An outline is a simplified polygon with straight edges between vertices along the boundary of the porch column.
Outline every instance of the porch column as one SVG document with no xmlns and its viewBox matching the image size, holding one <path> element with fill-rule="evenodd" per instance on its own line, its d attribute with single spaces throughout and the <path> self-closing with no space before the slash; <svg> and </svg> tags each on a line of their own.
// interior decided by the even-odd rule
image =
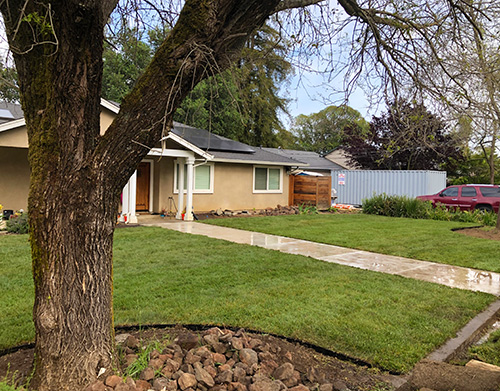
<svg viewBox="0 0 500 391">
<path fill-rule="evenodd" d="M 182 220 L 182 215 L 184 207 L 184 201 L 183 203 L 184 195 L 184 168 L 185 160 L 184 158 L 180 158 L 176 160 L 176 161 L 179 167 L 178 176 L 177 175 L 178 193 L 178 210 L 176 215 L 176 219 L 181 220 Z"/>
<path fill-rule="evenodd" d="M 128 197 L 129 201 L 128 220 L 129 223 L 135 224 L 139 221 L 137 221 L 136 210 L 136 203 L 137 181 L 137 171 L 135 171 L 129 180 L 128 188 L 129 187 Z"/>
<path fill-rule="evenodd" d="M 122 222 L 126 222 L 128 223 L 129 215 L 128 217 L 129 211 L 129 181 L 125 186 L 122 191 L 122 209 L 119 221 Z M 126 221 L 125 220 L 125 215 L 126 217 Z"/>
<path fill-rule="evenodd" d="M 186 205 L 186 209 L 185 220 L 189 221 L 193 221 L 193 198 L 194 176 L 194 165 L 195 161 L 194 156 L 186 158 L 187 164 L 187 188 Z"/>
</svg>

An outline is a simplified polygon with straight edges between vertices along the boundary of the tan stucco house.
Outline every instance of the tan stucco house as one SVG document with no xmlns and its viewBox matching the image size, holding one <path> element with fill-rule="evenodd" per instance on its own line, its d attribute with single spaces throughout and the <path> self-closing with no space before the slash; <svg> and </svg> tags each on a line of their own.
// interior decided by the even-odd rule
<svg viewBox="0 0 500 391">
<path fill-rule="evenodd" d="M 292 171 L 307 164 L 271 151 L 237 142 L 208 132 L 178 123 L 174 123 L 174 127 L 142 161 L 124 189 L 122 196 L 122 219 L 134 223 L 138 212 L 160 213 L 162 210 L 174 212 L 179 219 L 184 211 L 204 212 L 216 209 L 261 209 L 278 205 L 287 205 L 289 197 L 289 176 Z M 19 105 L 0 102 L 0 203 L 7 209 L 26 209 L 28 195 L 30 170 L 28 162 L 28 138 L 22 111 Z M 101 130 L 103 134 L 119 111 L 119 106 L 106 100 L 101 100 Z M 185 213 L 185 219 L 193 219 L 192 213 Z"/>
</svg>

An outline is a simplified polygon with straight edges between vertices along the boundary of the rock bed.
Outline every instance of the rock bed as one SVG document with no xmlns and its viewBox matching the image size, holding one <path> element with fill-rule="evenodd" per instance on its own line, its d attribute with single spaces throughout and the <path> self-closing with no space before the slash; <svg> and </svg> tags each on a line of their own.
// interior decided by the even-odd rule
<svg viewBox="0 0 500 391">
<path fill-rule="evenodd" d="M 215 217 L 252 216 L 273 216 L 282 215 L 299 214 L 301 209 L 297 206 L 285 206 L 277 205 L 277 208 L 268 208 L 256 210 L 239 210 L 219 209 L 210 211 L 209 214 L 211 217 Z M 199 215 L 203 218 L 203 213 Z"/>
<path fill-rule="evenodd" d="M 314 367 L 309 367 L 305 372 L 300 372 L 293 366 L 291 352 L 280 352 L 281 348 L 255 336 L 251 337 L 242 330 L 236 332 L 212 328 L 198 335 L 187 331 L 179 334 L 174 342 L 160 351 L 154 350 L 149 353 L 146 367 L 140 371 L 138 379 L 134 380 L 130 377 L 123 378 L 116 375 L 107 376 L 87 387 L 86 391 L 144 391 L 148 390 L 161 391 L 314 391 L 344 391 L 349 389 L 341 382 L 329 383 L 316 372 Z M 138 360 L 143 348 L 136 337 L 127 334 L 117 335 L 117 341 L 124 354 L 123 368 L 124 372 Z"/>
</svg>

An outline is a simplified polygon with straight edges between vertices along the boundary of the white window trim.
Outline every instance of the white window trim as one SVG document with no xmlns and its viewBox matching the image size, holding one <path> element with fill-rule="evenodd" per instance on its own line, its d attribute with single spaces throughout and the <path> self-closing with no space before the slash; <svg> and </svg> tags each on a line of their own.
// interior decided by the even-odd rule
<svg viewBox="0 0 500 391">
<path fill-rule="evenodd" d="M 213 194 L 214 190 L 214 174 L 215 172 L 214 163 L 205 163 L 207 164 L 194 165 L 194 172 L 198 166 L 203 166 L 205 165 L 210 167 L 210 188 L 206 190 L 195 190 L 195 183 L 193 186 L 193 194 Z M 178 162 L 174 160 L 174 172 L 173 193 L 178 195 L 179 191 L 177 185 L 177 170 Z M 184 170 L 184 176 L 187 176 L 186 170 Z M 187 190 L 184 190 L 183 194 L 187 194 Z M 193 173 L 194 180 L 196 176 L 195 172 Z"/>
<path fill-rule="evenodd" d="M 283 193 L 283 167 L 281 166 L 253 166 L 253 180 L 252 185 L 253 193 L 256 194 L 279 194 Z M 255 187 L 255 176 L 256 168 L 265 168 L 268 170 L 268 174 L 267 176 L 268 180 L 267 187 L 269 187 L 269 173 L 269 169 L 279 169 L 280 172 L 279 177 L 279 190 L 256 190 Z"/>
</svg>

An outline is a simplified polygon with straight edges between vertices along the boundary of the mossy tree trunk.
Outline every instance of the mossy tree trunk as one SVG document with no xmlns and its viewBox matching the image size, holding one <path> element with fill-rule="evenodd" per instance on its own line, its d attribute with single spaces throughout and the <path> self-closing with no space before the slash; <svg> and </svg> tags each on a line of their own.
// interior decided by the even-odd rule
<svg viewBox="0 0 500 391">
<path fill-rule="evenodd" d="M 100 95 L 102 71 L 102 45 L 104 24 L 117 1 L 75 0 L 43 1 L 7 0 L 0 5 L 19 75 L 21 96 L 29 137 L 29 159 L 32 171 L 29 201 L 30 234 L 35 290 L 35 302 L 33 314 L 36 332 L 35 371 L 30 387 L 38 391 L 55 390 L 80 390 L 96 379 L 101 368 L 112 369 L 114 361 L 112 298 L 112 243 L 120 191 L 141 160 L 158 140 L 171 122 L 173 113 L 187 93 L 206 75 L 208 66 L 223 69 L 235 58 L 249 34 L 266 20 L 280 1 L 188 0 L 175 27 L 130 95 L 123 101 L 120 113 L 104 136 L 100 136 Z"/>
</svg>

